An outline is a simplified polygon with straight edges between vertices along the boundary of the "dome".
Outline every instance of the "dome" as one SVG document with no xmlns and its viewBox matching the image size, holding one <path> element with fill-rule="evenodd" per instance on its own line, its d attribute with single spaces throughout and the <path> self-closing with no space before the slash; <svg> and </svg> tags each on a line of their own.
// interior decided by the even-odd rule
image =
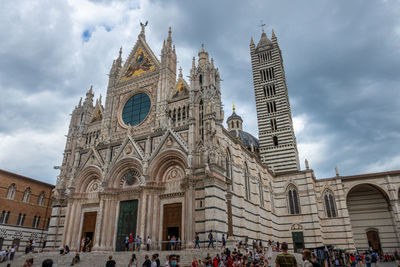
<svg viewBox="0 0 400 267">
<path fill-rule="evenodd" d="M 244 146 L 249 147 L 253 146 L 254 147 L 259 148 L 259 140 L 255 137 L 249 133 L 241 130 L 231 130 L 229 133 L 234 137 L 238 138 L 242 143 Z M 240 136 L 237 136 L 237 132 L 238 134 Z"/>
<path fill-rule="evenodd" d="M 228 117 L 227 122 L 231 120 L 236 119 L 243 121 L 241 117 L 234 112 L 236 111 L 233 111 L 232 115 Z"/>
</svg>

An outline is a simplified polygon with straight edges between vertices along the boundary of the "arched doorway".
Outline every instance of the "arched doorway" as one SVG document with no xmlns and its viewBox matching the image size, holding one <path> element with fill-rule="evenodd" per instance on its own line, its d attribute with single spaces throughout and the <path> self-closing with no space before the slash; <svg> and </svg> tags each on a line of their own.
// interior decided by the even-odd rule
<svg viewBox="0 0 400 267">
<path fill-rule="evenodd" d="M 398 242 L 388 197 L 386 193 L 379 187 L 371 184 L 361 184 L 352 188 L 347 195 L 347 206 L 351 223 L 354 241 L 357 250 L 368 250 L 371 248 L 381 253 L 382 251 L 394 251 L 398 244 Z"/>
</svg>

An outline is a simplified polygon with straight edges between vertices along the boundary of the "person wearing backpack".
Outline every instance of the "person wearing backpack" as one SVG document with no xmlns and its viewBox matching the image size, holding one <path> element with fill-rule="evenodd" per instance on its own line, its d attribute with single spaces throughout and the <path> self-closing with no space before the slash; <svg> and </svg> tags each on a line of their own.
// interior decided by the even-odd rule
<svg viewBox="0 0 400 267">
<path fill-rule="evenodd" d="M 371 261 L 372 263 L 371 255 L 368 253 L 370 252 L 366 253 L 365 258 L 364 256 L 365 262 L 367 267 L 371 267 Z"/>
</svg>

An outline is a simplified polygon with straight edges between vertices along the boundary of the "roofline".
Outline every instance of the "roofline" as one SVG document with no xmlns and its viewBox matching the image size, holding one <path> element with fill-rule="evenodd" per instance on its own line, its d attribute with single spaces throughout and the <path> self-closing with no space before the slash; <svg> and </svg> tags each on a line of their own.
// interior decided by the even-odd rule
<svg viewBox="0 0 400 267">
<path fill-rule="evenodd" d="M 361 174 L 346 176 L 339 176 L 327 178 L 320 178 L 316 180 L 321 180 L 340 179 L 347 179 L 345 180 L 368 178 L 372 178 L 378 176 L 396 175 L 400 175 L 400 170 L 392 170 L 394 171 L 390 171 L 371 173 Z"/>
<path fill-rule="evenodd" d="M 256 162 L 258 162 L 261 166 L 265 168 L 269 174 L 273 177 L 277 176 L 269 170 L 268 166 L 261 161 L 261 159 L 256 156 L 255 155 L 255 154 L 250 152 L 242 143 L 239 139 L 232 136 L 226 128 L 221 125 L 222 126 L 222 130 L 228 137 L 229 138 L 235 143 L 240 145 L 245 151 L 248 155 L 254 158 Z"/>
<path fill-rule="evenodd" d="M 44 182 L 28 177 L 18 174 L 9 171 L 3 170 L 5 169 L 0 169 L 0 173 L 2 173 L 13 176 L 19 178 L 21 178 L 27 180 L 31 182 L 42 184 L 48 187 L 55 188 L 55 185 L 54 185 Z"/>
</svg>

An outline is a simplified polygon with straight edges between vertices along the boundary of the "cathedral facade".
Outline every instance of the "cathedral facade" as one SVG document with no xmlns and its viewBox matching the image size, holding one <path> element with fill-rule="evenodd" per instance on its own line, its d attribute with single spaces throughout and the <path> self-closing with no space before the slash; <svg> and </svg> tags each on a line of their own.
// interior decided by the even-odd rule
<svg viewBox="0 0 400 267">
<path fill-rule="evenodd" d="M 79 250 L 82 238 L 91 238 L 93 251 L 123 251 L 125 237 L 131 233 L 144 239 L 150 236 L 157 249 L 166 248 L 161 244 L 174 236 L 180 239 L 183 247 L 192 247 L 196 232 L 205 243 L 209 230 L 218 240 L 224 234 L 229 236 L 229 241 L 251 242 L 256 240 L 266 244 L 267 240 L 286 241 L 293 250 L 330 245 L 344 249 L 367 249 L 371 247 L 381 251 L 392 251 L 400 246 L 400 171 L 342 177 L 338 174 L 333 178 L 317 179 L 306 161 L 304 170 L 300 169 L 282 57 L 277 38 L 273 31 L 270 40 L 263 31 L 257 46 L 251 38 L 250 48 L 260 140 L 243 130 L 243 120 L 234 110 L 225 122 L 221 99 L 220 72 L 202 45 L 197 58 L 193 57 L 189 80 L 184 80 L 181 69 L 177 70 L 177 57 L 170 30 L 161 50 L 161 58 L 156 57 L 146 41 L 144 24 L 134 47 L 123 64 L 121 52 L 112 64 L 104 107 L 100 98 L 95 101 L 92 87 L 73 110 L 63 160 L 55 190 L 47 246 L 55 249 L 66 244 L 73 250 Z"/>
</svg>

